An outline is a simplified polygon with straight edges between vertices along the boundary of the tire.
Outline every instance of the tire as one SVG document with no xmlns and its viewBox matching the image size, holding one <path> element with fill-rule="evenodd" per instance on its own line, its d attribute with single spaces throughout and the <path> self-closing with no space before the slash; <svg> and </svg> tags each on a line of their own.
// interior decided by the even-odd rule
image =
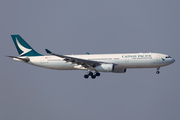
<svg viewBox="0 0 180 120">
<path fill-rule="evenodd" d="M 86 78 L 90 77 L 88 75 L 84 75 L 84 78 L 88 79 Z"/>
<path fill-rule="evenodd" d="M 94 75 L 92 75 L 91 78 L 94 79 L 97 77 Z"/>
<path fill-rule="evenodd" d="M 99 76 L 100 76 L 100 73 L 98 72 L 94 75 Z"/>
<path fill-rule="evenodd" d="M 155 72 L 158 74 L 161 72 L 157 71 Z"/>
</svg>

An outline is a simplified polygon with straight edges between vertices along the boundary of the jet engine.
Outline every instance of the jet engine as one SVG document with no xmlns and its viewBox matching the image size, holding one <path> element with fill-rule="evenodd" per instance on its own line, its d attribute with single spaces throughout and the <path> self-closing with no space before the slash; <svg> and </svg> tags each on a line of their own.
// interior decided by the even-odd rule
<svg viewBox="0 0 180 120">
<path fill-rule="evenodd" d="M 96 66 L 95 69 L 100 72 L 113 72 L 114 70 L 114 65 L 112 64 L 103 64 Z"/>
</svg>

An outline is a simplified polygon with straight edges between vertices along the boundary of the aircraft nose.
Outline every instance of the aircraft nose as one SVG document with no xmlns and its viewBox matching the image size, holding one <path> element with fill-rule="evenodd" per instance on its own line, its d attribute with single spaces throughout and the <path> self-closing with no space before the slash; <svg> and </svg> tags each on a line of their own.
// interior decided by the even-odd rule
<svg viewBox="0 0 180 120">
<path fill-rule="evenodd" d="M 175 61 L 175 59 L 172 59 L 172 63 L 176 62 Z"/>
</svg>

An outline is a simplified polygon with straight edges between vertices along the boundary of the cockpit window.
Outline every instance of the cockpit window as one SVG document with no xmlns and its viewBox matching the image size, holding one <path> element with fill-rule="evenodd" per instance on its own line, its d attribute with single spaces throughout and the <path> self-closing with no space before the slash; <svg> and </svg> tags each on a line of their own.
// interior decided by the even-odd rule
<svg viewBox="0 0 180 120">
<path fill-rule="evenodd" d="M 165 58 L 172 58 L 170 56 L 166 56 Z"/>
</svg>

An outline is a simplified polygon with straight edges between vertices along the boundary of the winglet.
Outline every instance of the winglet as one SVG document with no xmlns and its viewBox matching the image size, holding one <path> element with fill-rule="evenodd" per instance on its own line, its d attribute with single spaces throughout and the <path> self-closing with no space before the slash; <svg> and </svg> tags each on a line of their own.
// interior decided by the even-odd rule
<svg viewBox="0 0 180 120">
<path fill-rule="evenodd" d="M 45 49 L 48 54 L 52 54 L 52 52 L 50 50 L 46 49 Z"/>
</svg>

